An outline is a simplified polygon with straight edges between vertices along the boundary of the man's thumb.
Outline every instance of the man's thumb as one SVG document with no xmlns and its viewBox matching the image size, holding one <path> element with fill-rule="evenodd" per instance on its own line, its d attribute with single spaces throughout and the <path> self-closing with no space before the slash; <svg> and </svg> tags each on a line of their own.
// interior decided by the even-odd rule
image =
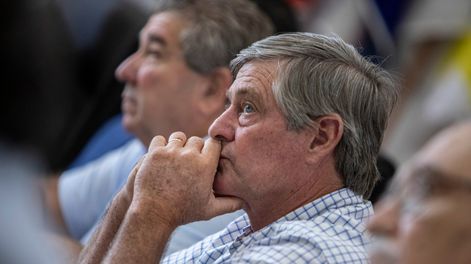
<svg viewBox="0 0 471 264">
<path fill-rule="evenodd" d="M 243 201 L 241 199 L 233 197 L 216 197 L 214 201 L 213 206 L 210 207 L 211 211 L 209 217 L 211 218 L 220 215 L 236 211 L 237 210 L 241 209 L 243 205 Z"/>
</svg>

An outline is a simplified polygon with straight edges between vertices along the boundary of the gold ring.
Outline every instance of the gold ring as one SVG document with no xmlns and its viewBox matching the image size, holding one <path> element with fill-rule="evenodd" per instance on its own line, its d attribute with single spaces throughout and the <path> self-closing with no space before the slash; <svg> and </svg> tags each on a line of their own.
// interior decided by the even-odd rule
<svg viewBox="0 0 471 264">
<path fill-rule="evenodd" d="M 171 139 L 167 142 L 170 143 L 174 141 L 178 141 L 183 142 L 183 139 L 179 138 L 175 138 Z"/>
</svg>

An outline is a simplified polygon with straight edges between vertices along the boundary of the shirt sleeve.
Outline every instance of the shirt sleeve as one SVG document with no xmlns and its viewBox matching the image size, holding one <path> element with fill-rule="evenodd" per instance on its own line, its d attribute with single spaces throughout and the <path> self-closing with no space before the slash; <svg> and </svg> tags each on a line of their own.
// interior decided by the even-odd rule
<svg viewBox="0 0 471 264">
<path fill-rule="evenodd" d="M 108 203 L 126 180 L 129 173 L 136 162 L 144 152 L 140 144 L 137 149 L 133 140 L 124 146 L 111 152 L 96 160 L 86 165 L 66 171 L 60 176 L 58 185 L 59 201 L 64 219 L 69 232 L 75 239 L 80 240 L 95 224 L 104 212 Z"/>
</svg>

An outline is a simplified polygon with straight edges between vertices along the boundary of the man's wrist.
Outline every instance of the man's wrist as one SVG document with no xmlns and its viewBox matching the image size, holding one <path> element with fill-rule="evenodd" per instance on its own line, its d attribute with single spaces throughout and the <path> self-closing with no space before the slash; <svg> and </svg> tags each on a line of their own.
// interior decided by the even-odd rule
<svg viewBox="0 0 471 264">
<path fill-rule="evenodd" d="M 138 200 L 133 200 L 129 208 L 130 214 L 134 217 L 141 219 L 146 225 L 147 221 L 150 225 L 154 225 L 157 223 L 163 227 L 171 232 L 179 226 L 178 221 L 172 216 L 172 212 L 170 210 L 160 206 L 151 200 L 140 199 Z"/>
</svg>

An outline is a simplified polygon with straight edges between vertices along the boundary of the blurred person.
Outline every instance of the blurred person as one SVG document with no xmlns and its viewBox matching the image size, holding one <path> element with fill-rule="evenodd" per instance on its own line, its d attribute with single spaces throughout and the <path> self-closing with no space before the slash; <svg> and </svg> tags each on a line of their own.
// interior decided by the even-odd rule
<svg viewBox="0 0 471 264">
<path fill-rule="evenodd" d="M 16 263 L 20 264 L 35 263 L 42 264 L 69 262 L 68 258 L 61 249 L 57 249 L 47 234 L 47 230 L 56 228 L 50 221 L 50 216 L 45 212 L 39 185 L 40 178 L 50 171 L 55 163 L 54 155 L 57 151 L 58 135 L 63 130 L 68 110 L 67 106 L 71 99 L 64 88 L 75 86 L 75 81 L 70 64 L 70 55 L 71 47 L 66 30 L 62 27 L 63 21 L 54 1 L 19 0 L 11 2 L 0 2 L 2 33 L 0 37 L 2 62 L 6 65 L 1 73 L 2 81 L 0 103 L 1 110 L 0 135 L 0 198 L 2 202 L 0 209 L 0 263 Z"/>
<path fill-rule="evenodd" d="M 97 130 L 87 143 L 81 150 L 79 154 L 68 167 L 68 169 L 83 165 L 103 155 L 108 152 L 121 146 L 133 138 L 133 135 L 126 131 L 121 124 L 122 115 L 121 113 L 109 119 Z M 295 32 L 299 31 L 296 17 L 291 6 L 287 4 L 285 0 L 250 0 L 256 3 L 260 10 L 270 18 L 274 25 L 275 33 L 288 32 Z M 120 28 L 118 31 L 116 24 L 122 24 L 120 17 L 125 13 L 127 17 L 135 17 L 128 14 L 130 9 L 127 5 L 119 4 L 120 8 L 115 11 L 114 17 L 109 17 L 109 24 L 110 32 L 118 35 L 119 37 L 124 38 Z M 126 42 L 120 39 L 115 40 L 111 37 L 117 38 L 112 34 L 106 34 L 102 39 L 114 42 Z M 94 62 L 95 70 L 88 65 L 85 66 L 91 71 L 95 72 L 103 66 Z M 107 46 L 108 42 L 101 44 L 102 48 L 106 49 L 108 53 L 115 54 L 115 51 L 108 51 Z M 106 94 L 104 96 L 107 102 L 114 101 L 109 97 L 112 95 Z M 99 107 L 104 108 L 109 107 L 102 102 L 99 102 Z M 114 93 L 121 90 L 114 87 L 108 87 L 108 89 L 112 89 Z M 142 14 L 140 17 L 144 17 Z M 134 35 L 131 37 L 134 39 Z"/>
<path fill-rule="evenodd" d="M 471 118 L 471 0 L 455 0 L 448 2 L 437 0 L 413 0 L 403 20 L 398 27 L 398 70 L 404 78 L 399 104 L 393 116 L 392 121 L 385 138 L 384 151 L 392 158 L 400 164 L 405 163 L 435 134 L 442 129 L 458 121 Z"/>
<path fill-rule="evenodd" d="M 230 64 L 235 79 L 227 94 L 229 102 L 225 111 L 214 121 L 209 130 L 210 138 L 205 141 L 198 137 L 187 137 L 182 131 L 171 134 L 167 141 L 163 135 L 154 137 L 146 155 L 133 170 L 126 184 L 114 198 L 101 225 L 81 254 L 80 262 L 87 263 L 109 262 L 114 263 L 154 263 L 160 259 L 167 240 L 176 227 L 187 222 L 209 218 L 241 208 L 246 212 L 223 230 L 186 249 L 165 257 L 163 263 L 369 263 L 365 247 L 369 242 L 364 223 L 373 213 L 371 203 L 367 200 L 378 177 L 376 162 L 384 130 L 397 95 L 393 80 L 387 72 L 363 58 L 354 48 L 337 37 L 329 37 L 308 33 L 292 33 L 268 37 L 243 50 Z"/>
<path fill-rule="evenodd" d="M 120 112 L 121 99 L 120 95 L 124 85 L 115 79 L 114 72 L 119 64 L 137 48 L 136 36 L 141 28 L 145 25 L 152 9 L 146 3 L 154 1 L 144 0 L 106 0 L 100 1 L 86 0 L 82 1 L 64 0 L 55 0 L 64 18 L 63 26 L 67 29 L 72 41 L 74 60 L 70 63 L 75 67 L 74 72 L 77 76 L 75 89 L 68 87 L 67 92 L 74 93 L 73 98 L 69 103 L 71 110 L 67 120 L 67 131 L 61 135 L 60 151 L 55 153 L 57 161 L 56 171 L 62 171 L 67 168 L 77 165 L 76 158 L 79 154 L 89 139 L 102 123 L 112 116 Z M 106 145 L 110 150 L 124 145 L 126 139 L 113 135 L 108 135 Z M 117 130 L 129 139 L 129 135 L 120 130 Z"/>
<path fill-rule="evenodd" d="M 226 91 L 232 81 L 232 76 L 228 66 L 231 59 L 241 50 L 255 41 L 271 34 L 273 30 L 270 20 L 252 3 L 246 0 L 230 0 L 178 1 L 171 0 L 158 2 L 154 13 L 140 33 L 138 50 L 124 61 L 116 70 L 117 78 L 126 83 L 122 96 L 123 126 L 138 138 L 91 163 L 65 172 L 59 177 L 48 181 L 44 186 L 49 207 L 58 222 L 73 238 L 85 243 L 98 223 L 108 203 L 125 182 L 137 160 L 144 154 L 153 136 L 159 134 L 169 136 L 171 131 L 180 130 L 189 135 L 204 137 L 210 124 L 224 109 Z M 204 237 L 221 229 L 241 213 L 237 212 L 229 215 L 221 216 L 208 222 L 202 222 L 182 227 L 176 231 L 168 247 L 168 253 L 189 246 Z M 78 254 L 81 246 L 78 244 L 70 249 Z"/>
<path fill-rule="evenodd" d="M 431 139 L 400 171 L 393 181 L 388 193 L 382 200 L 377 208 L 376 213 L 369 224 L 368 228 L 379 240 L 373 244 L 371 255 L 373 263 L 399 263 L 403 264 L 414 263 L 454 263 L 458 264 L 471 263 L 471 143 L 470 139 L 471 131 L 471 120 L 449 127 Z"/>
</svg>

